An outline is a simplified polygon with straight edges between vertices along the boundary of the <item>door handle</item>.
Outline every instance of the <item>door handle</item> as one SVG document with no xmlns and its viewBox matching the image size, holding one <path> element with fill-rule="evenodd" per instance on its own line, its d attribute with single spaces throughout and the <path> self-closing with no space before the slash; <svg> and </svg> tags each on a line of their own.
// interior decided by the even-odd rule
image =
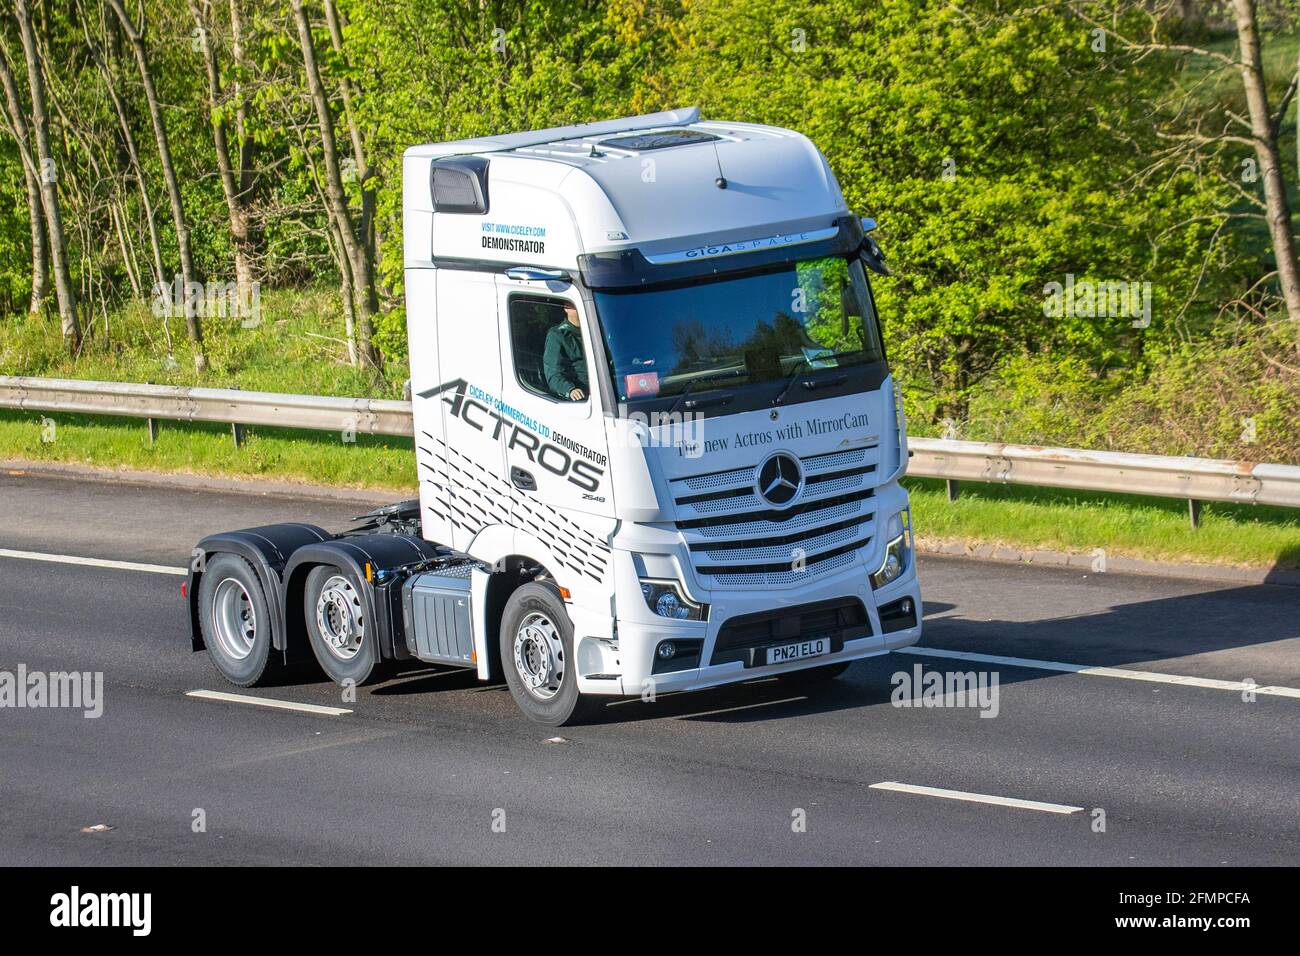
<svg viewBox="0 0 1300 956">
<path fill-rule="evenodd" d="M 528 471 L 513 465 L 510 469 L 510 478 L 512 483 L 518 488 L 522 490 L 533 491 L 538 490 L 534 476 Z"/>
</svg>

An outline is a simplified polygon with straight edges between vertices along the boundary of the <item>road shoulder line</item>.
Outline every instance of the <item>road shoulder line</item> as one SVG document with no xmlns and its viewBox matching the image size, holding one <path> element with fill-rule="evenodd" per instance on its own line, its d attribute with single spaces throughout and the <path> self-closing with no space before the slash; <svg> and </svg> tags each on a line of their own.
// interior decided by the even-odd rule
<svg viewBox="0 0 1300 956">
<path fill-rule="evenodd" d="M 188 572 L 186 568 L 144 563 L 45 553 L 0 548 L 0 557 L 42 562 L 105 568 L 182 576 L 186 576 Z"/>
<path fill-rule="evenodd" d="M 1300 689 L 1273 685 L 1262 686 L 1242 681 L 1231 681 L 1104 666 L 1096 666 L 924 647 L 911 646 L 899 649 L 895 653 L 947 658 L 1014 667 L 1177 685 L 1242 692 L 1248 691 L 1269 696 L 1300 698 Z"/>
</svg>

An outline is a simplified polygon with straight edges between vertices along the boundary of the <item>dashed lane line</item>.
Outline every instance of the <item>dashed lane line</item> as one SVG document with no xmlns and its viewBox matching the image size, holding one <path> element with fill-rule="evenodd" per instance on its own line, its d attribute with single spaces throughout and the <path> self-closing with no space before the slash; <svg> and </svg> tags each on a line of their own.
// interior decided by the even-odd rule
<svg viewBox="0 0 1300 956">
<path fill-rule="evenodd" d="M 1244 681 L 1233 681 L 1102 666 L 1097 666 L 925 647 L 900 648 L 896 653 L 964 660 L 973 662 L 1077 674 L 1240 692 L 1250 690 L 1259 695 L 1300 699 L 1300 688 L 1272 685 L 1260 686 Z M 144 563 L 45 553 L 0 548 L 0 557 L 180 576 L 188 575 L 187 568 Z"/>
<path fill-rule="evenodd" d="M 870 784 L 871 789 L 885 790 L 969 802 L 994 805 L 1059 814 L 1071 814 L 1083 811 L 1081 807 L 986 794 L 945 789 L 902 783 L 891 781 Z"/>
<path fill-rule="evenodd" d="M 194 690 L 186 693 L 187 697 L 231 703 L 235 703 L 328 716 L 340 716 L 352 713 L 349 709 L 244 695 L 206 690 Z"/>
</svg>

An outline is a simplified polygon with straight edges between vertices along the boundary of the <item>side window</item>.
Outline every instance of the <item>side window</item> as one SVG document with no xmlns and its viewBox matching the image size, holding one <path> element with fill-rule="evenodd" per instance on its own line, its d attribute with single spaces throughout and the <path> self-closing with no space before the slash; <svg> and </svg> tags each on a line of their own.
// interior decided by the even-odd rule
<svg viewBox="0 0 1300 956">
<path fill-rule="evenodd" d="M 575 307 L 569 300 L 537 296 L 517 295 L 509 298 L 509 320 L 511 345 L 516 378 L 525 389 L 554 401 L 584 401 L 590 393 L 586 361 Z"/>
</svg>

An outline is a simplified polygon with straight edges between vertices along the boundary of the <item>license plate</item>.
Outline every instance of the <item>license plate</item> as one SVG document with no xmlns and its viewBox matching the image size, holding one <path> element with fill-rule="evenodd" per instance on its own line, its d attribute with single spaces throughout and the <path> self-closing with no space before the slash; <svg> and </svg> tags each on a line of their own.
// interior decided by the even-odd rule
<svg viewBox="0 0 1300 956">
<path fill-rule="evenodd" d="M 767 653 L 767 661 L 769 665 L 789 662 L 827 654 L 830 650 L 830 639 L 826 637 L 806 639 L 792 644 L 769 647 Z"/>
</svg>

